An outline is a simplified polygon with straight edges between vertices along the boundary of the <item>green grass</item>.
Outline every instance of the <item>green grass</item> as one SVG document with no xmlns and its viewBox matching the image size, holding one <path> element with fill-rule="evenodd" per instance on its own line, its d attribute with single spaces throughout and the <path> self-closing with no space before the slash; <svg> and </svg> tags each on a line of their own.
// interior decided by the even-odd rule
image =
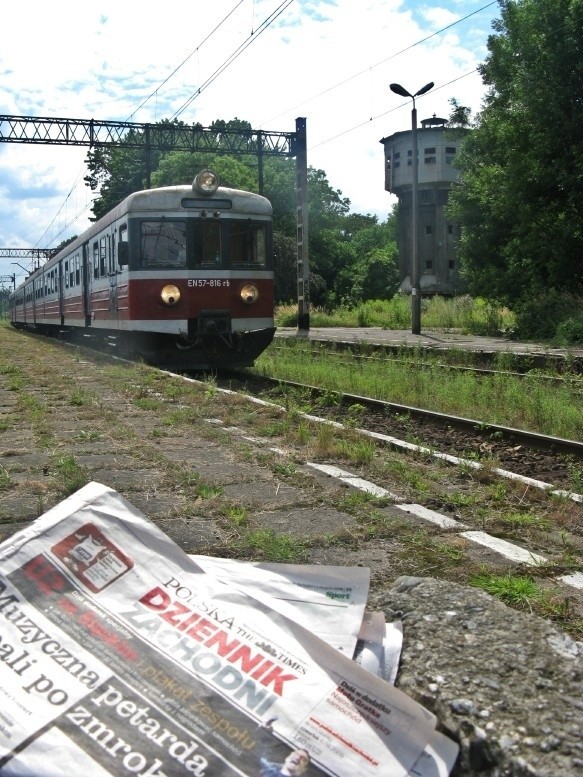
<svg viewBox="0 0 583 777">
<path fill-rule="evenodd" d="M 435 297 L 421 300 L 421 327 L 451 329 L 458 329 L 464 332 L 482 335 L 497 335 L 511 330 L 516 322 L 513 315 L 507 308 L 498 308 L 480 299 L 474 299 L 468 296 L 461 296 L 450 299 Z M 353 307 L 341 307 L 330 311 L 315 307 L 310 312 L 311 325 L 317 327 L 381 327 L 387 329 L 409 329 L 411 325 L 411 303 L 409 297 L 397 295 L 390 300 L 370 300 Z M 297 326 L 297 304 L 280 305 L 276 311 L 276 326 Z"/>
<path fill-rule="evenodd" d="M 318 386 L 326 390 L 325 399 L 328 406 L 338 401 L 330 392 L 336 391 L 368 396 L 395 403 L 421 407 L 440 412 L 473 418 L 484 423 L 495 423 L 575 440 L 583 438 L 583 378 L 557 384 L 552 381 L 518 377 L 507 373 L 486 377 L 470 372 L 447 370 L 414 350 L 405 352 L 397 358 L 368 359 L 364 362 L 353 354 L 338 351 L 331 347 L 292 338 L 279 338 L 256 362 L 255 372 L 266 376 Z M 354 424 L 359 415 L 355 412 L 349 423 Z"/>
<path fill-rule="evenodd" d="M 470 585 L 484 590 L 507 604 L 531 610 L 534 604 L 543 598 L 543 590 L 532 578 L 524 576 L 508 574 L 502 575 L 487 573 L 480 573 L 469 580 Z"/>
</svg>

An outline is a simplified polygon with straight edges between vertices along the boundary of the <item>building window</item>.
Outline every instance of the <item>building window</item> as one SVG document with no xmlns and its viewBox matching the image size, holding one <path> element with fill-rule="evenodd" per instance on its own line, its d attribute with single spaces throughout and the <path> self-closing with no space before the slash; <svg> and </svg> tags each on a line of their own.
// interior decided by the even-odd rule
<svg viewBox="0 0 583 777">
<path fill-rule="evenodd" d="M 428 235 L 432 234 L 432 225 L 426 225 L 425 228 L 425 234 Z"/>
<path fill-rule="evenodd" d="M 431 156 L 429 157 L 425 157 L 425 164 L 436 164 L 436 158 L 435 156 Z"/>
<path fill-rule="evenodd" d="M 448 234 L 452 235 L 454 231 L 454 227 L 452 224 L 448 224 Z"/>
<path fill-rule="evenodd" d="M 430 147 L 432 148 L 425 148 L 424 151 L 425 155 L 429 155 L 437 153 L 436 152 L 436 148 L 434 147 Z"/>
<path fill-rule="evenodd" d="M 451 270 L 455 269 L 455 260 L 449 260 L 448 265 L 449 269 Z"/>
<path fill-rule="evenodd" d="M 452 154 L 452 155 L 456 153 L 456 148 L 454 147 L 446 147 L 445 149 L 445 153 L 448 154 Z"/>
<path fill-rule="evenodd" d="M 431 259 L 427 259 L 425 265 L 426 269 L 428 270 L 432 269 L 433 265 L 433 263 Z"/>
</svg>

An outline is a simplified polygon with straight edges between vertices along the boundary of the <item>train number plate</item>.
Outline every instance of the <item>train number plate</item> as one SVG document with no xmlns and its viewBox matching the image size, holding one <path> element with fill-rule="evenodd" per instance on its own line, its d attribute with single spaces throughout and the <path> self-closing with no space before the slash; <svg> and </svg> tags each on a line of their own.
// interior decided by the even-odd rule
<svg viewBox="0 0 583 777">
<path fill-rule="evenodd" d="M 230 280 L 224 279 L 188 279 L 188 287 L 197 288 L 211 287 L 218 288 L 224 288 L 230 286 Z"/>
</svg>

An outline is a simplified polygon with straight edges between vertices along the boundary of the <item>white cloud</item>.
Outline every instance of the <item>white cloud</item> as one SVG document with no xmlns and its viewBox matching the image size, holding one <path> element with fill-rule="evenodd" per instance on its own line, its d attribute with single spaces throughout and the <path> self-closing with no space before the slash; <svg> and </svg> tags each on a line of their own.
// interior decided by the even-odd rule
<svg viewBox="0 0 583 777">
<path fill-rule="evenodd" d="M 3 7 L 3 25 L 0 34 L 0 72 L 4 89 L 0 93 L 0 114 L 110 120 L 155 121 L 172 116 L 241 47 L 247 47 L 180 115 L 181 120 L 209 125 L 215 119 L 245 118 L 256 129 L 292 132 L 298 115 L 307 118 L 308 164 L 325 171 L 332 186 L 351 200 L 353 211 L 375 213 L 384 219 L 393 202 L 384 189 L 381 138 L 409 127 L 411 103 L 389 92 L 388 84 L 396 80 L 413 92 L 432 79 L 436 87 L 416 102 L 420 119 L 433 114 L 448 116 L 450 97 L 478 111 L 484 91 L 479 76 L 473 72 L 485 55 L 485 46 L 497 4 L 440 34 L 435 32 L 481 6 L 444 0 L 434 5 L 405 0 L 295 0 L 262 32 L 262 22 L 283 5 L 282 0 L 215 0 L 211 3 L 174 0 L 167 10 L 132 0 L 101 0 L 96 4 L 67 0 L 32 0 Z M 0 247 L 49 246 L 88 225 L 87 210 L 73 229 L 66 225 L 89 204 L 92 194 L 82 183 L 85 149 L 0 143 Z M 0 276 L 10 263 L 0 258 Z M 156 89 L 156 94 L 137 110 Z M 78 178 L 82 185 L 71 189 Z"/>
</svg>

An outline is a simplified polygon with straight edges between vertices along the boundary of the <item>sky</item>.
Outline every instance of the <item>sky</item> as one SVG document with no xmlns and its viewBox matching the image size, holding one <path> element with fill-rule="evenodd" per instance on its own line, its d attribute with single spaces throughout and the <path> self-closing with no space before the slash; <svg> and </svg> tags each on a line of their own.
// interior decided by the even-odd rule
<svg viewBox="0 0 583 777">
<path fill-rule="evenodd" d="M 248 121 L 254 130 L 294 133 L 298 116 L 306 119 L 309 166 L 324 171 L 332 188 L 350 200 L 351 212 L 373 214 L 384 222 L 396 202 L 384 189 L 383 137 L 411 128 L 411 100 L 390 92 L 389 83 L 399 82 L 412 94 L 432 80 L 434 89 L 416 99 L 418 121 L 432 116 L 449 117 L 452 97 L 478 114 L 486 90 L 476 69 L 485 59 L 493 21 L 499 17 L 499 3 L 486 0 L 219 0 L 173 0 L 171 4 L 133 0 L 51 0 L 30 0 L 4 5 L 0 33 L 0 115 L 143 122 L 175 118 L 207 127 L 215 120 L 237 118 Z M 0 143 L 0 248 L 50 248 L 88 228 L 93 194 L 84 184 L 86 148 Z M 17 283 L 24 278 L 30 261 L 0 257 L 0 276 L 16 274 Z"/>
</svg>

